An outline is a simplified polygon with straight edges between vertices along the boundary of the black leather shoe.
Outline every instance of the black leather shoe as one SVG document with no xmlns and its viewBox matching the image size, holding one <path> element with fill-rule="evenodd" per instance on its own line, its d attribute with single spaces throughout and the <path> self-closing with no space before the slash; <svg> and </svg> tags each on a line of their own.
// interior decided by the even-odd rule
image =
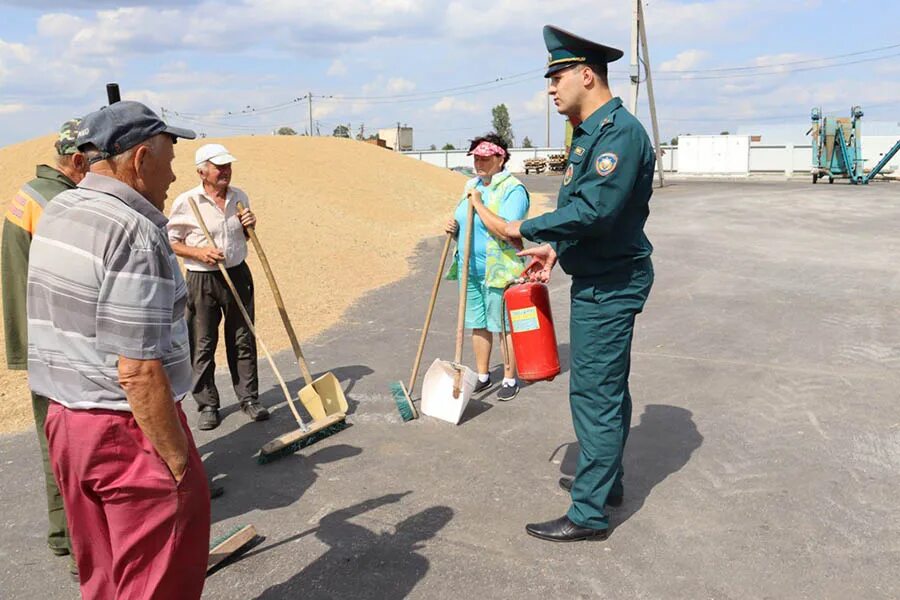
<svg viewBox="0 0 900 600">
<path fill-rule="evenodd" d="M 559 487 L 565 491 L 571 493 L 574 478 L 570 477 L 563 477 L 559 479 Z M 605 504 L 612 507 L 618 507 L 622 505 L 624 500 L 623 496 L 609 496 Z"/>
<path fill-rule="evenodd" d="M 578 526 L 570 520 L 566 515 L 557 519 L 542 523 L 527 524 L 525 529 L 528 534 L 543 540 L 558 542 L 570 542 L 586 540 L 605 540 L 608 536 L 608 529 L 596 529 Z"/>
<path fill-rule="evenodd" d="M 209 407 L 204 407 L 200 413 L 198 423 L 198 429 L 205 431 L 212 430 L 218 427 L 220 423 L 220 418 L 218 409 Z"/>
<path fill-rule="evenodd" d="M 252 401 L 241 404 L 241 410 L 253 421 L 263 421 L 269 418 L 270 414 L 266 408 L 262 406 L 259 402 Z"/>
</svg>

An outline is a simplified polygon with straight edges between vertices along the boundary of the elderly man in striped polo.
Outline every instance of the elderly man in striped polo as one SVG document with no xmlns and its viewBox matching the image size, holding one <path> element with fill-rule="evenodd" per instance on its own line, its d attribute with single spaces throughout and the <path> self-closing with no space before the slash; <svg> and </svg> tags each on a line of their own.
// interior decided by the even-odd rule
<svg viewBox="0 0 900 600">
<path fill-rule="evenodd" d="M 171 164 L 176 137 L 195 138 L 194 132 L 170 127 L 146 106 L 136 102 L 120 102 L 84 117 L 76 141 L 92 168 L 76 189 L 61 193 L 46 207 L 32 243 L 27 292 L 29 380 L 34 391 L 51 399 L 45 427 L 53 469 L 63 495 L 74 553 L 78 564 L 82 597 L 99 599 L 200 598 L 205 578 L 210 522 L 209 492 L 203 466 L 179 402 L 190 389 L 191 374 L 185 318 L 186 287 L 168 240 L 163 206 L 174 175 Z"/>
</svg>

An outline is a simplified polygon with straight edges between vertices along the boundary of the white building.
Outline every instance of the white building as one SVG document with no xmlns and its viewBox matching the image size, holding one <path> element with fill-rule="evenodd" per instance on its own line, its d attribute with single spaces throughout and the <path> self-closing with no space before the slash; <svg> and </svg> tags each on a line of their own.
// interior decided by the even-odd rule
<svg viewBox="0 0 900 600">
<path fill-rule="evenodd" d="M 409 151 L 413 149 L 413 128 L 405 126 L 402 127 L 398 125 L 397 127 L 380 129 L 378 131 L 378 137 L 386 142 L 386 146 L 394 150 L 398 150 L 398 137 L 399 139 L 399 151 Z"/>
</svg>

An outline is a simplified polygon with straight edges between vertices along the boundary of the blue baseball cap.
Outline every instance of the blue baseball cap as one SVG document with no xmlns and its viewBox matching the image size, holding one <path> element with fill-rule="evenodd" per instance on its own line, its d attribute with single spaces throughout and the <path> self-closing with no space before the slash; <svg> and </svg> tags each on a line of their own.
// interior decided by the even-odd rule
<svg viewBox="0 0 900 600">
<path fill-rule="evenodd" d="M 79 126 L 76 139 L 76 144 L 79 150 L 92 143 L 100 152 L 100 157 L 93 160 L 103 160 L 122 153 L 154 136 L 163 133 L 170 134 L 175 142 L 177 138 L 196 139 L 196 133 L 191 130 L 168 126 L 155 112 L 144 104 L 134 101 L 121 101 L 102 108 L 84 117 Z"/>
</svg>

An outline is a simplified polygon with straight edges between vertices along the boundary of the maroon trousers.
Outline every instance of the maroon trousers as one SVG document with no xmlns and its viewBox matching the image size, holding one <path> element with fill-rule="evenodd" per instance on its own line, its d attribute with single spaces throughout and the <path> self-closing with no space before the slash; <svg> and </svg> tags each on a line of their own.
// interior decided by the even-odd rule
<svg viewBox="0 0 900 600">
<path fill-rule="evenodd" d="M 49 408 L 45 429 L 49 444 L 51 463 L 63 497 L 73 550 L 77 560 L 82 598 L 116 600 L 199 599 L 204 585 L 209 543 L 210 513 L 208 484 L 202 463 L 180 405 L 177 409 L 190 446 L 188 466 L 181 481 L 177 482 L 129 412 L 102 410 L 71 410 L 53 401 Z"/>
</svg>

